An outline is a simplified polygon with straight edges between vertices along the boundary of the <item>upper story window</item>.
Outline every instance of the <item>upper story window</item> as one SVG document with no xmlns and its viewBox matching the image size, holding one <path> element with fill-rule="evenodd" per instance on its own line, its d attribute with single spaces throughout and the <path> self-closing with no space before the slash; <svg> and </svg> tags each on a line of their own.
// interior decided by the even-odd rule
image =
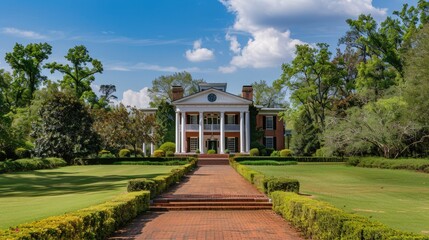
<svg viewBox="0 0 429 240">
<path fill-rule="evenodd" d="M 226 123 L 229 124 L 236 124 L 235 119 L 236 121 L 236 115 L 232 114 L 228 114 L 227 116 Z"/>
<path fill-rule="evenodd" d="M 187 115 L 189 116 L 189 120 L 188 123 L 191 124 L 198 124 L 198 115 L 194 114 L 196 115 Z"/>
<path fill-rule="evenodd" d="M 273 130 L 274 128 L 274 117 L 272 116 L 266 116 L 265 119 L 265 129 L 269 130 Z"/>
</svg>

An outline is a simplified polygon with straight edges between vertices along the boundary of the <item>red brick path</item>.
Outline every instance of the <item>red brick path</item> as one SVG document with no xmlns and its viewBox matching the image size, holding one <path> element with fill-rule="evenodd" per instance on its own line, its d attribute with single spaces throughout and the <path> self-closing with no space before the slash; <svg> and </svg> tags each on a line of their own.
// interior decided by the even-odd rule
<svg viewBox="0 0 429 240">
<path fill-rule="evenodd" d="M 119 230 L 111 239 L 229 239 L 302 239 L 297 231 L 294 229 L 285 221 L 271 210 L 251 210 L 195 211 L 183 211 L 151 212 L 143 214 L 138 217 L 123 229 Z M 242 195 L 255 196 L 262 196 L 253 186 L 240 176 L 229 165 L 223 166 L 210 165 L 208 166 L 202 166 L 191 175 L 188 180 L 180 184 L 162 197 L 175 197 L 196 195 L 209 197 Z"/>
</svg>

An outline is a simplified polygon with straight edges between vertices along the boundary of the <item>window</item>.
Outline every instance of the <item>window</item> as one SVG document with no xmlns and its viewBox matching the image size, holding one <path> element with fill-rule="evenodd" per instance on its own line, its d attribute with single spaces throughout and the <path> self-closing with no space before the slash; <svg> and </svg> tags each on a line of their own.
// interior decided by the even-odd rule
<svg viewBox="0 0 429 240">
<path fill-rule="evenodd" d="M 228 137 L 227 140 L 227 149 L 232 153 L 236 151 L 235 144 L 235 138 L 233 137 Z"/>
<path fill-rule="evenodd" d="M 197 137 L 191 137 L 190 140 L 190 152 L 195 152 L 198 148 L 198 144 L 199 142 Z"/>
<path fill-rule="evenodd" d="M 189 124 L 198 124 L 198 115 L 189 115 Z"/>
<path fill-rule="evenodd" d="M 273 116 L 266 116 L 265 119 L 266 119 L 265 124 L 265 129 L 269 130 L 273 130 L 274 128 L 274 121 Z"/>
<path fill-rule="evenodd" d="M 228 114 L 227 117 L 227 124 L 236 124 L 235 121 L 235 115 L 233 114 Z"/>
<path fill-rule="evenodd" d="M 274 141 L 273 137 L 265 137 L 265 147 L 268 148 L 274 148 L 272 149 L 276 148 L 274 146 Z"/>
</svg>

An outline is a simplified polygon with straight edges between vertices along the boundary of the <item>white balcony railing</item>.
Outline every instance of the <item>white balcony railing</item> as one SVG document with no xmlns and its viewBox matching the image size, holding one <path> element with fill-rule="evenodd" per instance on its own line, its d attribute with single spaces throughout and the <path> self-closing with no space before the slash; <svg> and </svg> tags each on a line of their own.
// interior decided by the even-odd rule
<svg viewBox="0 0 429 240">
<path fill-rule="evenodd" d="M 220 131 L 220 124 L 204 124 L 204 131 L 210 131 L 208 132 L 215 131 Z M 238 124 L 225 124 L 224 127 L 224 131 L 240 131 L 240 125 Z M 190 132 L 199 131 L 199 125 L 197 124 L 186 124 L 186 131 L 192 131 Z"/>
</svg>

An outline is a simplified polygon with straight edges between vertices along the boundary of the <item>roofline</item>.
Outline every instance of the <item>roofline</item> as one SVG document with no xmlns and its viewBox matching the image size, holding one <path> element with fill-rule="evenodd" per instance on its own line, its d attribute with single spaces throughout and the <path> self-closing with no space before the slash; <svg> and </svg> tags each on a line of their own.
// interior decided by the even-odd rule
<svg viewBox="0 0 429 240">
<path fill-rule="evenodd" d="M 197 92 L 193 94 L 187 96 L 176 100 L 170 103 L 173 105 L 175 105 L 180 102 L 190 98 L 196 95 L 201 94 L 207 93 L 209 91 L 215 91 L 221 94 L 223 93 L 226 94 L 230 95 L 237 98 L 241 98 L 241 99 L 246 101 L 250 104 L 249 105 L 253 103 L 253 101 L 251 100 L 249 100 L 240 96 L 235 95 L 225 91 L 221 91 L 217 89 L 213 88 L 210 88 L 204 91 Z"/>
</svg>

